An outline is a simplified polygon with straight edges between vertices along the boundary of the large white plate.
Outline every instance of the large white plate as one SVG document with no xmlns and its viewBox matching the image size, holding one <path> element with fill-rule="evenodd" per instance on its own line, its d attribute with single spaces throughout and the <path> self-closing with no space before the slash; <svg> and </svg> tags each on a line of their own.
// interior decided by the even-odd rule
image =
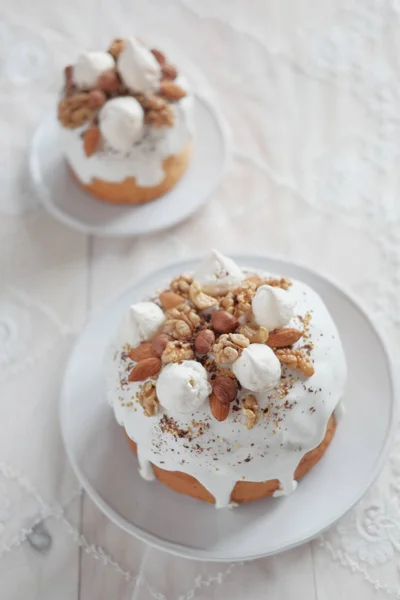
<svg viewBox="0 0 400 600">
<path fill-rule="evenodd" d="M 216 510 L 213 506 L 176 493 L 157 482 L 145 482 L 139 475 L 136 461 L 106 399 L 103 360 L 105 350 L 129 304 L 140 299 L 159 285 L 161 281 L 194 267 L 194 260 L 172 266 L 153 274 L 127 291 L 113 303 L 90 320 L 73 350 L 64 380 L 61 404 L 61 422 L 66 449 L 78 477 L 92 499 L 109 518 L 129 532 L 158 548 L 186 557 L 205 560 L 234 561 L 261 557 L 293 547 L 311 538 L 328 527 L 356 503 L 375 479 L 386 457 L 395 422 L 393 377 L 387 351 L 379 334 L 365 312 L 350 295 L 325 278 L 305 268 L 280 260 L 256 256 L 237 259 L 239 264 L 260 268 L 302 280 L 314 288 L 324 299 L 338 326 L 347 356 L 349 377 L 345 399 L 346 413 L 324 458 L 300 483 L 296 492 L 288 497 L 262 500 L 230 510 Z"/>
<path fill-rule="evenodd" d="M 113 205 L 95 199 L 80 187 L 72 177 L 63 156 L 59 138 L 59 125 L 54 114 L 48 115 L 39 125 L 33 137 L 30 156 L 30 171 L 40 201 L 52 216 L 73 228 L 88 234 L 110 237 L 136 236 L 164 229 L 184 220 L 200 208 L 210 197 L 220 182 L 227 159 L 226 125 L 211 104 L 203 98 L 195 97 L 194 123 L 195 129 L 191 161 L 187 171 L 175 187 L 161 197 L 151 202 L 136 206 Z"/>
</svg>

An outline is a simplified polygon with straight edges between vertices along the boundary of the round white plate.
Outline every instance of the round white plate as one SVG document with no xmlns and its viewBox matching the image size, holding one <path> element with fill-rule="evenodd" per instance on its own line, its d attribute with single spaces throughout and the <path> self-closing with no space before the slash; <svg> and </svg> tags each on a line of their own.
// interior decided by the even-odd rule
<svg viewBox="0 0 400 600">
<path fill-rule="evenodd" d="M 73 350 L 64 380 L 61 403 L 61 424 L 67 452 L 78 477 L 91 498 L 111 520 L 139 538 L 161 549 L 189 558 L 220 561 L 233 561 L 257 558 L 288 549 L 310 539 L 332 524 L 358 501 L 376 477 L 386 457 L 395 422 L 394 413 L 395 404 L 393 378 L 388 354 L 379 334 L 366 314 L 356 301 L 338 286 L 308 269 L 281 260 L 258 257 L 238 257 L 239 264 L 267 270 L 302 280 L 310 285 L 322 296 L 338 326 L 347 356 L 349 376 L 345 401 L 346 411 L 331 445 L 323 459 L 300 483 L 296 492 L 288 497 L 265 499 L 230 510 L 216 510 L 212 505 L 178 494 L 158 482 L 145 482 L 139 475 L 136 461 L 106 399 L 103 357 L 106 349 L 130 303 L 140 300 L 161 283 L 178 273 L 192 270 L 197 261 L 190 261 L 165 268 L 133 286 L 104 310 L 90 320 Z"/>
<path fill-rule="evenodd" d="M 170 191 L 152 202 L 137 206 L 119 206 L 96 200 L 83 190 L 73 179 L 65 161 L 59 141 L 59 125 L 55 115 L 50 114 L 41 122 L 33 137 L 30 158 L 30 170 L 40 201 L 53 217 L 78 230 L 88 234 L 111 237 L 121 237 L 141 235 L 170 227 L 189 217 L 207 201 L 218 185 L 223 174 L 227 157 L 226 126 L 211 104 L 203 98 L 196 96 L 194 115 L 195 134 L 189 168 L 177 185 Z"/>
</svg>

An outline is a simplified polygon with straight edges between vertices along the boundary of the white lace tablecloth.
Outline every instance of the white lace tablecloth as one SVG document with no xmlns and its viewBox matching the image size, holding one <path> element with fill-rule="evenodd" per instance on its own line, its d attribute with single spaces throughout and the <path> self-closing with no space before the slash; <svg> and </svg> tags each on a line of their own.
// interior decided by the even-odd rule
<svg viewBox="0 0 400 600">
<path fill-rule="evenodd" d="M 108 521 L 81 490 L 65 456 L 58 423 L 58 391 L 68 353 L 90 312 L 157 264 L 204 252 L 211 245 L 224 250 L 275 253 L 304 262 L 335 277 L 363 298 L 397 354 L 400 338 L 400 0 L 270 0 L 112 0 L 70 0 L 61 3 L 48 0 L 0 0 L 0 597 L 5 600 L 177 599 L 316 599 L 400 597 L 400 436 L 380 477 L 365 498 L 338 525 L 314 541 L 282 555 L 245 564 L 204 564 L 175 558 L 146 547 Z M 27 151 L 32 132 L 45 111 L 53 110 L 62 67 L 87 47 L 103 47 L 112 37 L 126 35 L 134 31 L 165 49 L 186 69 L 195 86 L 214 100 L 224 114 L 232 133 L 232 159 L 223 183 L 211 202 L 190 220 L 164 233 L 133 240 L 107 240 L 81 235 L 56 222 L 40 208 L 34 198 L 27 171 Z"/>
</svg>

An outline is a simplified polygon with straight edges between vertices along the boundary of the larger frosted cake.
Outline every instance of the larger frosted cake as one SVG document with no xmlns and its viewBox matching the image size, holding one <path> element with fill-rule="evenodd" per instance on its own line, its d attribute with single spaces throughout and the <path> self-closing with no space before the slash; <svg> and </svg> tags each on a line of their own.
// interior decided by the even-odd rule
<svg viewBox="0 0 400 600">
<path fill-rule="evenodd" d="M 335 432 L 339 404 L 343 396 L 346 377 L 345 357 L 337 329 L 320 296 L 304 283 L 265 272 L 242 269 L 232 260 L 214 250 L 193 273 L 179 274 L 148 298 L 129 307 L 107 360 L 108 398 L 118 422 L 124 429 L 133 450 L 137 453 L 140 472 L 146 480 L 157 479 L 177 491 L 224 507 L 273 495 L 278 496 L 291 493 L 296 489 L 297 483 L 322 457 Z"/>
</svg>

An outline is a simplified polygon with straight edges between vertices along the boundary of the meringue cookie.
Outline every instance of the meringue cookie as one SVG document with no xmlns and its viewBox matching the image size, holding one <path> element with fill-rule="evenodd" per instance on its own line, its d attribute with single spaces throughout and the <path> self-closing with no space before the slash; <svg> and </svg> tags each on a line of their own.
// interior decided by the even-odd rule
<svg viewBox="0 0 400 600">
<path fill-rule="evenodd" d="M 134 347 L 138 346 L 142 342 L 150 339 L 154 336 L 165 319 L 165 315 L 159 306 L 152 302 L 142 302 L 131 305 L 120 330 L 120 342 L 129 344 Z"/>
<path fill-rule="evenodd" d="M 144 121 L 144 113 L 143 109 L 137 100 L 131 97 L 118 97 L 107 101 L 101 109 L 99 115 L 99 127 L 102 135 L 106 142 L 113 148 L 118 151 L 127 152 L 133 147 L 134 143 L 142 137 Z"/>
<path fill-rule="evenodd" d="M 201 364 L 195 361 L 189 360 L 185 360 L 180 363 L 173 363 L 164 367 L 158 378 L 156 386 L 157 396 L 162 406 L 173 413 L 190 413 L 198 409 L 208 398 L 212 390 L 211 384 L 209 383 L 207 372 Z"/>
<path fill-rule="evenodd" d="M 294 315 L 294 310 L 296 302 L 288 291 L 283 290 L 280 288 L 267 285 L 261 285 L 258 289 L 252 301 L 252 310 L 257 324 L 266 328 L 270 331 L 286 326 Z"/>
<path fill-rule="evenodd" d="M 118 58 L 117 67 L 119 73 L 126 86 L 131 90 L 138 93 L 153 93 L 159 90 L 161 79 L 161 67 L 152 53 L 144 45 L 131 36 L 126 42 L 126 46 Z"/>
<path fill-rule="evenodd" d="M 72 73 L 72 77 L 73 81 L 78 88 L 84 89 L 88 89 L 95 86 L 100 75 L 107 71 L 112 70 L 115 66 L 113 57 L 108 52 L 87 52 L 79 56 L 77 63 L 73 66 Z"/>
<path fill-rule="evenodd" d="M 228 292 L 239 286 L 244 279 L 245 275 L 238 265 L 231 259 L 225 256 L 216 250 L 212 250 L 205 258 L 194 273 L 194 280 L 199 282 L 205 292 L 211 295 L 220 295 Z"/>
<path fill-rule="evenodd" d="M 265 391 L 274 388 L 279 382 L 281 375 L 281 364 L 271 348 L 263 344 L 251 344 L 244 349 L 241 355 L 232 365 L 233 372 L 243 387 L 255 392 Z"/>
</svg>

